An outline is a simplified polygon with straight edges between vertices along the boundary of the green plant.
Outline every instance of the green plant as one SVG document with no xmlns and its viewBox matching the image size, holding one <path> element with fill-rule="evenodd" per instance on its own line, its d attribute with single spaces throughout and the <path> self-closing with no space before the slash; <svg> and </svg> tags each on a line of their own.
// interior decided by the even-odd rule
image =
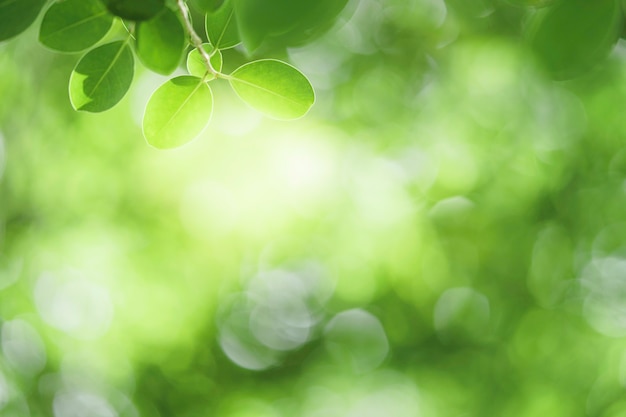
<svg viewBox="0 0 626 417">
<path fill-rule="evenodd" d="M 70 101 L 75 111 L 102 112 L 116 105 L 132 86 L 136 56 L 146 68 L 166 76 L 176 71 L 186 53 L 186 67 L 189 74 L 172 78 L 157 89 L 148 102 L 143 121 L 143 132 L 148 143 L 159 149 L 179 147 L 197 137 L 209 123 L 213 107 L 213 96 L 209 83 L 220 79 L 228 82 L 236 94 L 251 107 L 271 117 L 285 120 L 299 118 L 306 114 L 315 101 L 314 91 L 309 81 L 299 70 L 287 63 L 276 59 L 256 59 L 246 63 L 228 74 L 222 72 L 222 51 L 242 44 L 249 56 L 263 45 L 303 43 L 327 29 L 347 1 L 322 1 L 311 4 L 281 0 L 275 0 L 261 7 L 254 0 L 197 0 L 191 4 L 204 19 L 207 43 L 194 29 L 191 12 L 187 0 L 57 0 L 46 7 L 46 0 L 0 0 L 0 41 L 14 37 L 28 28 L 45 8 L 39 30 L 39 41 L 45 46 L 58 52 L 83 54 L 71 74 L 69 84 Z M 120 35 L 111 41 L 101 42 L 117 21 Z"/>
</svg>

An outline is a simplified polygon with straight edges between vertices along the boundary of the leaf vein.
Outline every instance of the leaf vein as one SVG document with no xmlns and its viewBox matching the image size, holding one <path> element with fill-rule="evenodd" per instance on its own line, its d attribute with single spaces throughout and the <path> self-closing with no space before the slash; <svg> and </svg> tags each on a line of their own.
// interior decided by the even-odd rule
<svg viewBox="0 0 626 417">
<path fill-rule="evenodd" d="M 198 90 L 203 83 L 201 80 L 196 87 L 193 90 L 185 99 L 172 115 L 173 116 L 170 116 L 166 122 L 161 128 L 156 131 L 160 133 L 166 129 L 166 128 L 175 118 L 182 110 L 189 101 L 191 98 Z"/>
<path fill-rule="evenodd" d="M 224 36 L 225 36 L 226 32 L 234 14 L 234 9 L 231 9 L 230 13 L 223 28 L 217 41 L 216 40 L 216 44 L 215 48 L 218 49 Z"/>
<path fill-rule="evenodd" d="M 53 32 L 49 33 L 44 36 L 42 36 L 42 39 L 47 39 L 58 34 L 70 29 L 74 28 L 82 24 L 84 24 L 92 20 L 94 20 L 108 13 L 107 11 L 103 11 L 98 14 L 90 16 L 86 18 L 61 28 Z"/>
<path fill-rule="evenodd" d="M 91 92 L 87 93 L 87 96 L 91 97 L 98 88 L 100 86 L 120 57 L 122 53 L 126 47 L 126 42 L 122 42 L 122 44 L 119 50 L 116 54 L 111 62 L 105 70 L 91 91 Z"/>
<path fill-rule="evenodd" d="M 282 95 L 279 93 L 248 81 L 239 78 L 233 77 L 232 76 L 232 81 L 240 82 L 247 85 L 254 87 L 265 92 L 276 96 L 281 98 L 298 105 L 302 106 L 304 105 L 301 101 L 297 101 L 289 97 Z"/>
</svg>

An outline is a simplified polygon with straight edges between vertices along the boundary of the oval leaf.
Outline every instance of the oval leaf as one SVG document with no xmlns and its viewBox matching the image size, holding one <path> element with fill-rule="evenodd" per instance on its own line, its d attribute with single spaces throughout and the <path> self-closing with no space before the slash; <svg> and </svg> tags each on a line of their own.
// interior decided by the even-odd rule
<svg viewBox="0 0 626 417">
<path fill-rule="evenodd" d="M 193 49 L 188 55 L 187 60 L 187 68 L 189 73 L 194 76 L 204 78 L 208 71 L 205 65 L 205 61 L 197 49 Z M 219 50 L 215 50 L 211 44 L 206 43 L 202 45 L 204 50 L 209 54 L 214 53 L 210 58 L 211 65 L 216 71 L 220 72 L 222 68 L 222 55 Z M 212 76 L 205 79 L 206 80 L 216 78 Z"/>
<path fill-rule="evenodd" d="M 240 67 L 232 73 L 229 79 L 232 87 L 239 97 L 252 107 L 272 117 L 279 119 L 293 119 L 301 117 L 306 114 L 315 101 L 314 91 L 309 81 L 299 70 L 288 64 L 277 60 L 268 59 L 251 62 Z"/>
<path fill-rule="evenodd" d="M 111 108 L 121 100 L 130 87 L 132 81 L 134 69 L 134 61 L 132 52 L 126 41 L 115 41 L 95 48 L 82 57 L 73 71 L 70 78 L 69 89 L 72 106 L 77 110 L 93 112 L 100 112 Z"/>
<path fill-rule="evenodd" d="M 15 36 L 26 30 L 36 19 L 39 13 L 45 4 L 45 0 L 0 0 L 0 41 L 6 40 Z"/>
<path fill-rule="evenodd" d="M 165 5 L 165 0 L 103 0 L 109 11 L 115 15 L 127 20 L 140 21 L 147 20 L 153 17 L 163 9 Z"/>
<path fill-rule="evenodd" d="M 136 27 L 136 51 L 139 58 L 146 67 L 158 73 L 167 75 L 171 73 L 176 69 L 182 58 L 186 44 L 186 38 L 184 29 L 182 24 L 175 13 L 168 8 L 164 8 L 160 13 L 150 20 L 138 23 Z"/>
<path fill-rule="evenodd" d="M 532 18 L 528 26 L 527 36 L 534 51 L 552 75 L 558 79 L 565 79 L 577 76 L 592 68 L 608 56 L 613 46 L 618 41 L 621 22 L 621 12 L 619 2 L 615 0 L 568 0 L 557 2 L 554 6 L 539 10 Z"/>
<path fill-rule="evenodd" d="M 113 22 L 113 17 L 102 4 L 99 0 L 68 0 L 55 3 L 45 12 L 40 28 L 39 39 L 42 44 L 52 49 L 63 52 L 77 52 L 91 47 L 104 37 L 111 27 Z"/>
<path fill-rule="evenodd" d="M 215 11 L 211 11 L 207 12 L 205 22 L 206 31 L 209 41 L 218 49 L 224 49 L 234 47 L 240 43 L 239 33 L 235 16 L 235 11 L 231 0 L 227 0 Z"/>
<path fill-rule="evenodd" d="M 179 76 L 168 81 L 157 89 L 151 97 L 147 105 L 143 121 L 143 132 L 148 143 L 158 149 L 168 149 L 180 146 L 194 139 L 203 131 L 210 121 L 213 105 L 212 93 L 209 87 L 201 78 L 190 76 Z"/>
</svg>

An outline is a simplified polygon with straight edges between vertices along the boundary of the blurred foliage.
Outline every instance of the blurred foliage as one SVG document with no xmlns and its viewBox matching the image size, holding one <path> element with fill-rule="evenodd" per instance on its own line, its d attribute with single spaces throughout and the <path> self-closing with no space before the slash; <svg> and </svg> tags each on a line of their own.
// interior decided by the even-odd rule
<svg viewBox="0 0 626 417">
<path fill-rule="evenodd" d="M 626 209 L 626 124 L 621 110 L 626 99 L 626 50 L 623 41 L 606 35 L 593 60 L 549 61 L 536 39 L 553 42 L 552 35 L 528 35 L 538 12 L 550 16 L 557 9 L 535 9 L 547 2 L 427 0 L 353 0 L 329 33 L 300 45 L 265 45 L 277 55 L 286 54 L 311 80 L 319 95 L 308 118 L 289 123 L 264 119 L 218 87 L 214 93 L 223 102 L 203 138 L 171 152 L 156 151 L 141 141 L 140 120 L 149 94 L 164 78 L 138 66 L 136 85 L 117 107 L 103 114 L 76 114 L 68 104 L 66 84 L 77 56 L 53 54 L 37 44 L 34 30 L 0 46 L 0 415 L 14 417 L 205 417 L 487 416 L 616 417 L 625 415 L 626 357 Z M 238 48 L 226 51 L 231 62 L 244 61 Z M 547 7 L 573 7 L 557 2 Z"/>
</svg>

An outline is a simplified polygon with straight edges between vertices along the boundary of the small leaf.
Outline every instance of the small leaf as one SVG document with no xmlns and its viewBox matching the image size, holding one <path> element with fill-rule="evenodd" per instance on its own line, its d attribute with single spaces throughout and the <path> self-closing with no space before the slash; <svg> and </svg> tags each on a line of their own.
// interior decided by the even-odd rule
<svg viewBox="0 0 626 417">
<path fill-rule="evenodd" d="M 194 48 L 188 55 L 187 60 L 187 69 L 190 74 L 197 77 L 204 77 L 207 72 L 204 59 L 200 54 L 198 50 Z M 211 65 L 216 71 L 220 72 L 222 68 L 222 53 L 217 49 L 210 58 Z M 211 44 L 206 43 L 202 45 L 204 50 L 210 55 L 214 49 Z M 216 77 L 212 76 L 207 78 L 207 80 L 215 78 Z"/>
<path fill-rule="evenodd" d="M 26 30 L 36 19 L 39 13 L 45 4 L 45 0 L 0 0 L 0 41 L 6 40 L 15 36 Z"/>
<path fill-rule="evenodd" d="M 237 45 L 241 42 L 239 35 L 236 18 L 235 17 L 235 11 L 231 0 L 227 0 L 215 11 L 207 12 L 205 22 L 207 35 L 210 42 L 218 49 L 225 49 L 233 47 Z"/>
<path fill-rule="evenodd" d="M 306 114 L 315 101 L 314 91 L 308 79 L 298 70 L 292 66 L 281 61 L 270 59 L 265 59 L 251 62 L 240 67 L 233 72 L 229 79 L 232 87 L 240 98 L 252 107 L 272 117 L 279 119 L 293 119 L 301 117 Z"/>
<path fill-rule="evenodd" d="M 103 0 L 109 11 L 115 15 L 127 20 L 140 21 L 147 20 L 153 17 L 163 9 L 165 5 L 165 0 Z"/>
<path fill-rule="evenodd" d="M 69 89 L 72 106 L 77 110 L 93 112 L 100 112 L 111 108 L 121 100 L 130 87 L 132 81 L 134 69 L 134 61 L 132 52 L 126 41 L 116 41 L 95 48 L 82 57 L 73 71 L 70 78 Z"/>
<path fill-rule="evenodd" d="M 45 12 L 40 28 L 39 39 L 42 44 L 52 49 L 63 52 L 77 52 L 91 47 L 104 37 L 111 27 L 113 22 L 113 17 L 99 0 L 68 0 L 55 3 Z"/>
<path fill-rule="evenodd" d="M 184 29 L 182 24 L 175 13 L 168 8 L 163 8 L 162 11 L 153 18 L 147 21 L 139 22 L 136 27 L 136 51 L 139 58 L 146 67 L 158 73 L 166 75 L 171 73 L 176 69 L 182 58 L 187 43 Z"/>
<path fill-rule="evenodd" d="M 209 87 L 201 78 L 190 76 L 179 76 L 168 81 L 157 89 L 151 97 L 147 105 L 143 121 L 143 132 L 148 143 L 158 149 L 168 149 L 180 146 L 196 138 L 205 128 L 208 124 L 212 115 L 213 101 L 212 93 Z"/>
</svg>

